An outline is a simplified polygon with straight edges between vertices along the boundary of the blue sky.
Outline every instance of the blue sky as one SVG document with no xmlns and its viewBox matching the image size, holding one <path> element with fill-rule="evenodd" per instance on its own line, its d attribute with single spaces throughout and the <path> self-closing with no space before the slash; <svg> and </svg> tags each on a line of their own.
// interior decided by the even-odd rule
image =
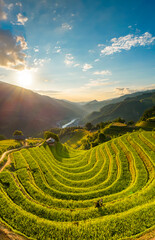
<svg viewBox="0 0 155 240">
<path fill-rule="evenodd" d="M 100 100 L 116 97 L 128 93 L 141 90 L 154 89 L 155 85 L 155 0 L 116 0 L 102 0 L 98 1 L 86 0 L 63 0 L 58 1 L 48 0 L 23 0 L 16 1 L 0 0 L 0 81 L 6 82 L 24 87 L 52 97 L 74 101 L 87 101 L 95 99 Z"/>
</svg>

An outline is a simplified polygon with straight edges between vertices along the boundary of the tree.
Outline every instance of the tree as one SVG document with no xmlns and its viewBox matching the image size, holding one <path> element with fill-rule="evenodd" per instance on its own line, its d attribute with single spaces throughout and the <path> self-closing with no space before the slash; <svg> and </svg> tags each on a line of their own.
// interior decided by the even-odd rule
<svg viewBox="0 0 155 240">
<path fill-rule="evenodd" d="M 128 121 L 127 124 L 129 126 L 134 124 L 134 121 L 130 120 L 132 121 Z"/>
<path fill-rule="evenodd" d="M 13 136 L 23 136 L 23 132 L 18 130 L 15 130 L 13 134 Z"/>
<path fill-rule="evenodd" d="M 87 130 L 91 130 L 93 127 L 92 123 L 88 122 L 89 123 L 86 123 L 85 127 Z"/>
<path fill-rule="evenodd" d="M 0 140 L 5 140 L 7 138 L 3 135 L 0 135 Z"/>
<path fill-rule="evenodd" d="M 141 121 L 145 121 L 149 118 L 155 117 L 155 106 L 153 106 L 153 107 L 145 111 L 140 119 Z"/>
<path fill-rule="evenodd" d="M 105 141 L 106 139 L 106 138 L 105 134 L 101 133 L 99 133 L 98 137 L 98 141 L 101 143 Z"/>
<path fill-rule="evenodd" d="M 114 122 L 125 123 L 125 120 L 120 117 L 116 119 L 115 118 Z"/>
<path fill-rule="evenodd" d="M 59 142 L 59 138 L 57 134 L 54 133 L 49 131 L 45 131 L 44 134 L 44 138 L 46 139 L 50 138 L 50 137 L 54 139 L 58 142 Z"/>
</svg>

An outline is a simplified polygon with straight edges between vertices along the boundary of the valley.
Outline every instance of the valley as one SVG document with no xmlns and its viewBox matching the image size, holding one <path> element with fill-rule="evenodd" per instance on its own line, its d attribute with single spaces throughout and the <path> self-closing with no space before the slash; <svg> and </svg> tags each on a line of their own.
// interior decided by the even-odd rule
<svg viewBox="0 0 155 240">
<path fill-rule="evenodd" d="M 155 144 L 155 137 L 154 132 L 143 132 L 129 133 L 86 151 L 82 150 L 75 150 L 63 145 L 58 142 L 55 146 L 50 147 L 44 143 L 42 146 L 21 150 L 10 154 L 11 161 L 11 165 L 7 166 L 0 174 L 0 216 L 1 220 L 17 231 L 24 235 L 33 239 L 70 239 L 90 239 L 123 239 L 124 237 L 133 238 L 143 234 L 154 226 L 155 222 L 154 202 L 155 176 L 154 162 Z M 101 207 L 97 207 L 96 203 L 102 199 L 102 203 Z"/>
<path fill-rule="evenodd" d="M 27 1 L 0 0 L 0 240 L 155 240 L 155 60 L 155 1 L 139 0 L 108 0 L 74 0 L 39 0 Z"/>
</svg>

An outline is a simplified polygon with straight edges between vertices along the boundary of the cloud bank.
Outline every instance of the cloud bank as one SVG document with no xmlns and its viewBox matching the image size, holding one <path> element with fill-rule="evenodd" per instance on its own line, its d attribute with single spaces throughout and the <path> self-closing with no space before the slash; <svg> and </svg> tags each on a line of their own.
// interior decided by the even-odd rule
<svg viewBox="0 0 155 240">
<path fill-rule="evenodd" d="M 25 59 L 26 55 L 23 51 L 24 50 L 27 48 L 27 44 L 25 41 L 24 37 L 20 36 L 14 37 L 13 36 L 9 30 L 4 30 L 0 29 L 0 67 L 2 67 L 10 69 L 20 70 L 24 70 L 26 67 Z"/>
<path fill-rule="evenodd" d="M 106 55 L 110 55 L 117 52 L 121 52 L 123 50 L 129 50 L 133 47 L 143 46 L 150 45 L 155 39 L 155 37 L 152 37 L 152 34 L 145 32 L 143 35 L 139 36 L 134 36 L 133 34 L 129 34 L 125 36 L 117 38 L 115 38 L 111 39 L 112 44 L 110 46 L 106 46 L 105 48 L 101 50 L 101 54 Z"/>
<path fill-rule="evenodd" d="M 0 0 L 0 20 L 6 20 L 7 19 L 7 15 L 3 10 L 3 9 L 5 5 L 4 1 L 2 0 Z"/>
<path fill-rule="evenodd" d="M 111 71 L 107 70 L 102 70 L 104 71 L 97 71 L 92 74 L 97 75 L 103 75 L 101 76 L 107 75 L 111 75 L 112 74 Z"/>
</svg>

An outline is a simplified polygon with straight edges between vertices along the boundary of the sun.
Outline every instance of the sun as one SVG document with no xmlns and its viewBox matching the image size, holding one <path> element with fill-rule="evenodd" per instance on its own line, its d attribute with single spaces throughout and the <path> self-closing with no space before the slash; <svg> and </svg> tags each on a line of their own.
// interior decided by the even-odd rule
<svg viewBox="0 0 155 240">
<path fill-rule="evenodd" d="M 18 79 L 18 83 L 21 87 L 25 87 L 26 88 L 31 86 L 32 84 L 32 74 L 30 70 L 22 70 L 24 71 L 19 71 L 18 74 L 17 78 L 18 77 L 17 81 Z"/>
</svg>

